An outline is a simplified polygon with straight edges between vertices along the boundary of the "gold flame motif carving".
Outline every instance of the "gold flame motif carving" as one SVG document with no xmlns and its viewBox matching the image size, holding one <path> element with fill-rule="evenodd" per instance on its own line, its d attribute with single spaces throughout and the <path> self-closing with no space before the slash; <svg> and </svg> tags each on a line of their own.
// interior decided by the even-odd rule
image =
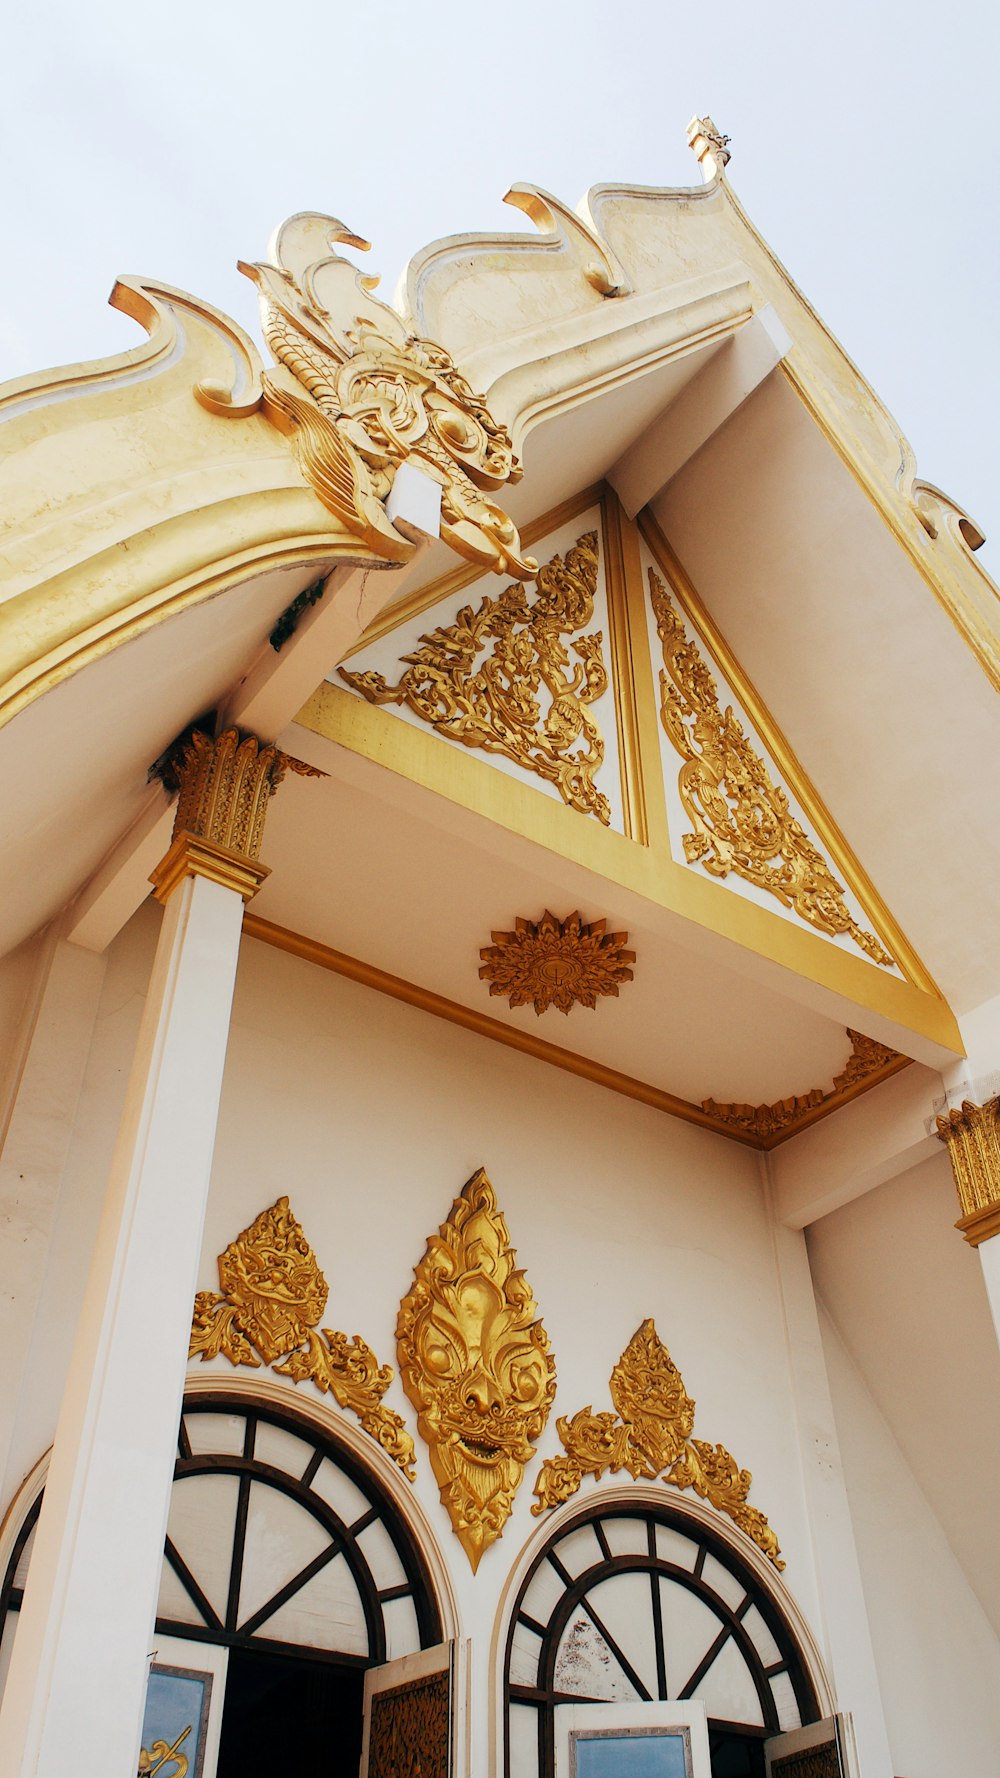
<svg viewBox="0 0 1000 1778">
<path fill-rule="evenodd" d="M 677 788 L 694 830 L 682 836 L 687 863 L 699 863 L 712 875 L 724 879 L 730 871 L 769 893 L 819 931 L 829 936 L 848 935 L 868 957 L 887 968 L 895 962 L 875 935 L 863 929 L 853 917 L 829 865 L 790 810 L 786 792 L 773 781 L 764 762 L 750 742 L 731 707 L 721 710 L 717 685 L 694 640 L 690 640 L 662 582 L 650 566 L 648 573 L 651 601 L 662 646 L 665 670 L 660 672 L 661 720 L 666 733 L 683 762 Z"/>
<path fill-rule="evenodd" d="M 531 1004 L 539 1016 L 553 1004 L 566 1015 L 576 1003 L 594 1010 L 598 996 L 618 996 L 620 983 L 633 980 L 635 953 L 627 949 L 628 933 L 607 933 L 605 920 L 585 924 L 577 911 L 561 921 L 547 910 L 537 923 L 518 917 L 513 931 L 493 931 L 493 945 L 481 949 L 480 979 L 490 981 L 490 995 L 508 998 L 511 1008 Z"/>
<path fill-rule="evenodd" d="M 530 602 L 522 585 L 510 585 L 498 598 L 484 597 L 477 611 L 464 606 L 453 623 L 421 637 L 419 645 L 402 660 L 407 670 L 396 685 L 389 686 L 381 674 L 338 669 L 343 680 L 371 703 L 404 705 L 441 733 L 466 746 L 501 755 L 555 786 L 566 805 L 610 825 L 611 806 L 594 781 L 605 755 L 603 736 L 588 707 L 605 693 L 608 683 L 600 631 L 580 634 L 592 620 L 597 583 L 597 532 L 580 537 L 564 558 L 559 554 L 537 571 L 537 594 Z M 575 659 L 572 663 L 563 639 L 572 636 Z"/>
<path fill-rule="evenodd" d="M 370 294 L 378 282 L 329 249 L 339 243 L 367 251 L 369 245 L 332 217 L 304 212 L 289 219 L 278 231 L 271 247 L 276 263 L 239 264 L 259 288 L 264 336 L 285 374 L 264 376 L 264 407 L 273 423 L 296 438 L 303 468 L 319 496 L 349 528 L 361 534 L 388 560 L 410 555 L 413 547 L 389 523 L 381 507 L 401 463 L 408 462 L 442 486 L 441 536 L 462 556 L 482 567 L 530 579 L 536 564 L 522 555 L 517 529 L 490 494 L 521 476 L 508 431 L 494 419 L 442 346 L 411 335 L 399 313 Z"/>
<path fill-rule="evenodd" d="M 399 1415 L 381 1404 L 393 1374 L 391 1366 L 380 1366 L 370 1347 L 359 1337 L 317 1328 L 328 1301 L 328 1284 L 285 1195 L 261 1213 L 218 1257 L 221 1294 L 204 1290 L 196 1295 L 189 1354 L 205 1361 L 222 1355 L 235 1365 L 259 1366 L 261 1360 L 296 1383 L 307 1380 L 357 1415 L 363 1427 L 413 1481 L 415 1446 Z"/>
<path fill-rule="evenodd" d="M 507 1228 L 486 1172 L 480 1169 L 465 1185 L 437 1236 L 431 1237 L 415 1271 L 413 1288 L 401 1304 L 397 1327 L 397 1354 L 403 1385 L 418 1414 L 418 1427 L 430 1450 L 432 1468 L 455 1531 L 475 1572 L 486 1547 L 500 1536 L 511 1511 L 514 1496 L 544 1425 L 556 1390 L 555 1367 L 529 1284 L 517 1264 Z"/>
<path fill-rule="evenodd" d="M 833 1087 L 827 1090 L 817 1087 L 774 1103 L 754 1106 L 741 1103 L 719 1103 L 710 1098 L 702 1101 L 702 1109 L 711 1116 L 754 1135 L 766 1142 L 792 1127 L 806 1114 L 848 1093 L 887 1071 L 905 1063 L 908 1059 L 888 1046 L 848 1028 L 847 1034 L 852 1044 L 852 1053 L 842 1071 L 834 1077 Z"/>
<path fill-rule="evenodd" d="M 559 1418 L 557 1425 L 566 1455 L 545 1461 L 538 1476 L 532 1513 L 538 1515 L 572 1497 L 588 1473 L 598 1479 L 606 1472 L 626 1470 L 636 1479 L 661 1477 L 669 1486 L 691 1490 L 726 1514 L 749 1535 L 780 1571 L 784 1566 L 777 1538 L 764 1515 L 746 1500 L 753 1479 L 723 1447 L 692 1438 L 696 1404 L 686 1393 L 681 1375 L 656 1332 L 653 1320 L 648 1318 L 639 1326 L 612 1372 L 609 1389 L 616 1412 L 594 1414 L 589 1406 L 570 1418 Z"/>
</svg>

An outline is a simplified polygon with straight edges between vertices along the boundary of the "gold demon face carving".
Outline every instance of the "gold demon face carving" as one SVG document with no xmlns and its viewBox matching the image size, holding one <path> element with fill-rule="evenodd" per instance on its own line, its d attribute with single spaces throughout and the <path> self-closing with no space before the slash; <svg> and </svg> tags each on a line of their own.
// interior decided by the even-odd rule
<svg viewBox="0 0 1000 1778">
<path fill-rule="evenodd" d="M 429 1448 L 432 1467 L 453 1527 L 476 1571 L 484 1549 L 502 1533 L 524 1470 L 547 1419 L 556 1388 L 555 1367 L 530 1287 L 516 1260 L 489 1178 L 481 1168 L 467 1183 L 415 1271 L 414 1286 L 401 1305 L 397 1326 L 398 1358 L 402 1383 L 418 1414 L 418 1427 Z"/>
<path fill-rule="evenodd" d="M 303 1342 L 307 1328 L 317 1326 L 327 1303 L 328 1285 L 299 1223 L 290 1210 L 288 1198 L 283 1196 L 256 1218 L 255 1222 L 219 1257 L 219 1275 L 223 1293 L 239 1311 L 239 1322 L 268 1365 Z"/>
<path fill-rule="evenodd" d="M 610 1382 L 612 1400 L 623 1422 L 629 1427 L 636 1454 L 646 1459 L 649 1468 L 632 1472 L 654 1476 L 679 1458 L 694 1426 L 695 1404 L 687 1394 L 680 1373 L 657 1334 L 652 1319 L 647 1318 L 633 1336 L 613 1371 Z"/>
</svg>

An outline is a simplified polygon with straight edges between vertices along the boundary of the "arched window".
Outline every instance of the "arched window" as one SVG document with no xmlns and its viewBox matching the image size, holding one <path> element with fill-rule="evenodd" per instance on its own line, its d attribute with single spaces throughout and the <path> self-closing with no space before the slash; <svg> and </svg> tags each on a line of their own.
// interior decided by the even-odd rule
<svg viewBox="0 0 1000 1778">
<path fill-rule="evenodd" d="M 273 1756 L 304 1770 L 320 1758 L 328 1774 L 356 1773 L 360 1754 L 364 1671 L 442 1642 L 442 1620 L 426 1564 L 413 1535 L 384 1487 L 351 1448 L 303 1412 L 240 1394 L 200 1392 L 186 1399 L 180 1426 L 156 1623 L 157 1634 L 225 1647 L 228 1654 L 219 1772 L 236 1774 Z M 24 1587 L 41 1497 L 39 1493 L 26 1513 L 4 1574 L 0 1602 L 0 1672 L 6 1665 Z"/>
<path fill-rule="evenodd" d="M 786 1619 L 760 1579 L 722 1533 L 672 1506 L 603 1502 L 575 1515 L 537 1555 L 518 1593 L 510 1619 L 505 1658 L 506 1699 L 505 1778 L 552 1778 L 554 1767 L 554 1710 L 560 1704 L 700 1699 L 707 1708 L 714 1778 L 753 1778 L 764 1771 L 763 1743 L 767 1736 L 820 1719 L 817 1696 Z"/>
</svg>

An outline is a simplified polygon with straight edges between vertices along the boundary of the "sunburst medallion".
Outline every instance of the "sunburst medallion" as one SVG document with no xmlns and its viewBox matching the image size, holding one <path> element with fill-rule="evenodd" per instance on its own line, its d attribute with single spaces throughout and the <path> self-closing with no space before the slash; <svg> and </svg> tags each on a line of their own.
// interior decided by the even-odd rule
<svg viewBox="0 0 1000 1778">
<path fill-rule="evenodd" d="M 517 917 L 514 931 L 493 931 L 493 946 L 481 949 L 480 978 L 490 982 L 490 995 L 508 998 L 511 1008 L 531 1004 L 539 1016 L 553 1004 L 566 1015 L 577 1004 L 595 1009 L 598 996 L 619 995 L 619 984 L 633 979 L 634 952 L 627 949 L 628 933 L 607 933 L 604 919 L 587 925 L 577 911 L 561 921 L 547 910 L 538 923 Z"/>
</svg>

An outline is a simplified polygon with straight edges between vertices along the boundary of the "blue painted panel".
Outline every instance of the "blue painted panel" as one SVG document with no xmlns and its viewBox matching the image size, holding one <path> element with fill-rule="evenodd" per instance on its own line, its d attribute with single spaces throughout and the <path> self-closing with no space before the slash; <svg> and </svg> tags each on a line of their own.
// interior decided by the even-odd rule
<svg viewBox="0 0 1000 1778">
<path fill-rule="evenodd" d="M 661 1732 L 646 1733 L 637 1735 L 615 1734 L 575 1739 L 577 1778 L 687 1778 L 684 1736 L 666 1729 Z"/>
</svg>

